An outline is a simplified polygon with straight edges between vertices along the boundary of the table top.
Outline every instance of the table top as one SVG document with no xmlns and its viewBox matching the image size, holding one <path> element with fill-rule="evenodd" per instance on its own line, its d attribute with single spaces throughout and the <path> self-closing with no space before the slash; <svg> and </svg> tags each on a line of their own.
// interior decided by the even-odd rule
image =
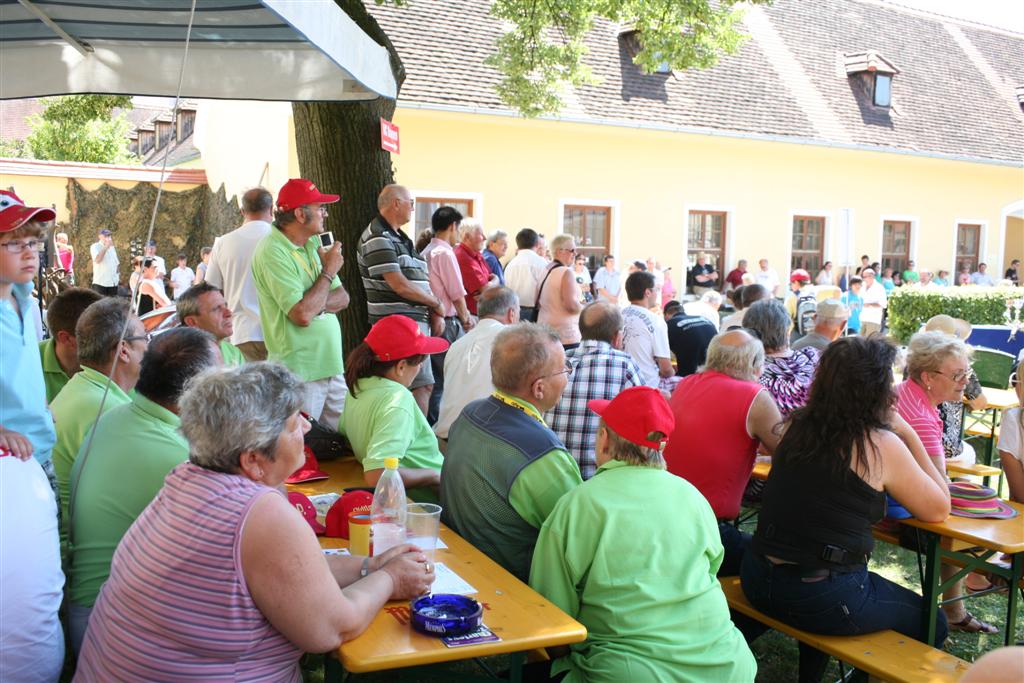
<svg viewBox="0 0 1024 683">
<path fill-rule="evenodd" d="M 438 638 L 422 635 L 409 626 L 408 601 L 389 602 L 374 619 L 363 635 L 342 645 L 337 654 L 347 671 L 358 673 L 431 664 L 582 642 L 588 636 L 585 627 L 570 617 L 448 528 L 442 525 L 440 536 L 448 548 L 435 550 L 435 561 L 447 566 L 478 591 L 471 596 L 485 605 L 484 624 L 499 637 L 501 641 L 449 648 Z M 320 463 L 320 469 L 330 475 L 330 479 L 288 486 L 289 490 L 299 491 L 309 496 L 327 493 L 341 493 L 344 488 L 366 487 L 361 465 L 351 457 Z M 345 539 L 320 537 L 321 548 L 345 548 L 349 544 Z"/>
<path fill-rule="evenodd" d="M 1018 511 L 1018 515 L 1012 519 L 969 518 L 952 515 L 942 522 L 936 523 L 923 522 L 913 518 L 901 520 L 901 523 L 933 532 L 941 536 L 967 542 L 975 546 L 1010 554 L 1024 552 L 1024 504 L 1013 502 L 1007 503 Z"/>
<path fill-rule="evenodd" d="M 363 470 L 361 464 L 352 457 L 346 457 L 319 463 L 319 469 L 329 475 L 330 479 L 298 484 L 288 484 L 288 490 L 300 492 L 308 496 L 330 493 L 342 493 L 345 488 L 365 487 L 370 488 L 363 477 Z"/>
<path fill-rule="evenodd" d="M 999 389 L 988 387 L 982 387 L 982 391 L 988 402 L 988 409 L 1005 409 L 1019 406 L 1019 404 L 1015 390 L 1007 389 Z"/>
<path fill-rule="evenodd" d="M 409 624 L 408 601 L 388 602 L 361 636 L 340 646 L 338 656 L 347 671 L 358 673 L 431 664 L 582 642 L 587 638 L 586 628 L 512 575 L 448 528 L 442 525 L 440 537 L 449 548 L 435 550 L 435 561 L 446 565 L 478 591 L 471 595 L 484 605 L 484 624 L 499 637 L 499 641 L 449 648 L 438 638 L 417 633 Z M 346 547 L 345 539 L 321 538 L 323 548 Z"/>
</svg>

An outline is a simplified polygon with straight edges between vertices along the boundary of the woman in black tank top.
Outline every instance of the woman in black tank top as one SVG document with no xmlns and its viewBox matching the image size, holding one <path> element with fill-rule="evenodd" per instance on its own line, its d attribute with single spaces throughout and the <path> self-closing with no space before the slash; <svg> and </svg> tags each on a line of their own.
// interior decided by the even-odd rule
<svg viewBox="0 0 1024 683">
<path fill-rule="evenodd" d="M 792 413 L 790 424 L 773 457 L 772 469 L 766 484 L 757 529 L 742 565 L 741 580 L 745 595 L 757 609 L 799 629 L 829 635 L 851 635 L 889 629 L 923 641 L 923 598 L 914 592 L 866 570 L 873 544 L 872 525 L 883 517 L 886 508 L 885 491 L 876 488 L 893 449 L 892 436 L 883 434 L 892 420 L 894 347 L 881 338 L 845 337 L 831 344 L 822 355 L 806 406 Z M 819 681 L 829 656 L 800 644 L 800 681 Z M 938 472 L 930 477 L 922 468 L 918 485 L 928 488 L 933 497 L 941 496 Z M 946 622 L 940 610 L 935 646 L 940 646 L 947 634 Z M 913 441 L 912 431 L 901 421 L 895 431 Z M 918 454 L 911 457 L 928 459 L 921 446 Z"/>
</svg>

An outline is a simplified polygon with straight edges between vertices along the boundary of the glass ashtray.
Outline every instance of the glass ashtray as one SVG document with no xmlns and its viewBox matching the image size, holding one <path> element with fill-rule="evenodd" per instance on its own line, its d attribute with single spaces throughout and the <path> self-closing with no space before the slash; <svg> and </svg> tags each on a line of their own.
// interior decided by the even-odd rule
<svg viewBox="0 0 1024 683">
<path fill-rule="evenodd" d="M 432 594 L 413 600 L 410 607 L 412 627 L 421 633 L 440 637 L 461 635 L 476 630 L 482 623 L 482 605 L 473 598 L 456 594 Z"/>
</svg>

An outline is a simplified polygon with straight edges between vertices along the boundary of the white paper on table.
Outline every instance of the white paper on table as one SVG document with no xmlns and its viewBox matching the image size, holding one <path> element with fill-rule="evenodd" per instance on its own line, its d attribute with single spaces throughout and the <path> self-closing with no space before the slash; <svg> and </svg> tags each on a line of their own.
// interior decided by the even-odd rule
<svg viewBox="0 0 1024 683">
<path fill-rule="evenodd" d="M 336 493 L 328 493 L 310 496 L 309 499 L 313 504 L 317 512 L 318 516 L 325 516 L 329 510 L 340 497 L 340 495 Z"/>
<path fill-rule="evenodd" d="M 325 556 L 338 555 L 344 556 L 348 556 L 351 554 L 348 549 L 342 548 L 332 548 L 328 549 L 323 549 L 322 551 Z"/>
<path fill-rule="evenodd" d="M 432 593 L 455 594 L 467 595 L 477 593 L 476 589 L 464 581 L 459 575 L 442 563 L 435 563 L 435 580 L 430 589 Z"/>
<path fill-rule="evenodd" d="M 408 537 L 407 542 L 416 546 L 423 550 L 430 550 L 430 541 L 429 537 L 423 536 L 415 536 L 413 537 Z M 434 547 L 434 549 L 447 549 L 448 547 L 443 541 L 442 539 L 438 538 Z"/>
</svg>

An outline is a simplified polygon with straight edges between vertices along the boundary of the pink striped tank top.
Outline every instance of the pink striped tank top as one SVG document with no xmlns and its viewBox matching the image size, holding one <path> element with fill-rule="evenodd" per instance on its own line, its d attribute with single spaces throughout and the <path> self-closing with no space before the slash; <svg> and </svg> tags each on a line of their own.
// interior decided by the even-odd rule
<svg viewBox="0 0 1024 683">
<path fill-rule="evenodd" d="M 161 491 L 126 533 L 113 556 L 110 575 L 102 589 L 90 619 L 74 681 L 163 681 L 169 683 L 183 681 L 300 681 L 298 661 L 302 652 L 269 623 L 251 599 L 241 568 L 240 532 L 249 510 L 259 496 L 275 490 L 240 476 L 211 471 L 185 462 L 170 472 Z"/>
</svg>

